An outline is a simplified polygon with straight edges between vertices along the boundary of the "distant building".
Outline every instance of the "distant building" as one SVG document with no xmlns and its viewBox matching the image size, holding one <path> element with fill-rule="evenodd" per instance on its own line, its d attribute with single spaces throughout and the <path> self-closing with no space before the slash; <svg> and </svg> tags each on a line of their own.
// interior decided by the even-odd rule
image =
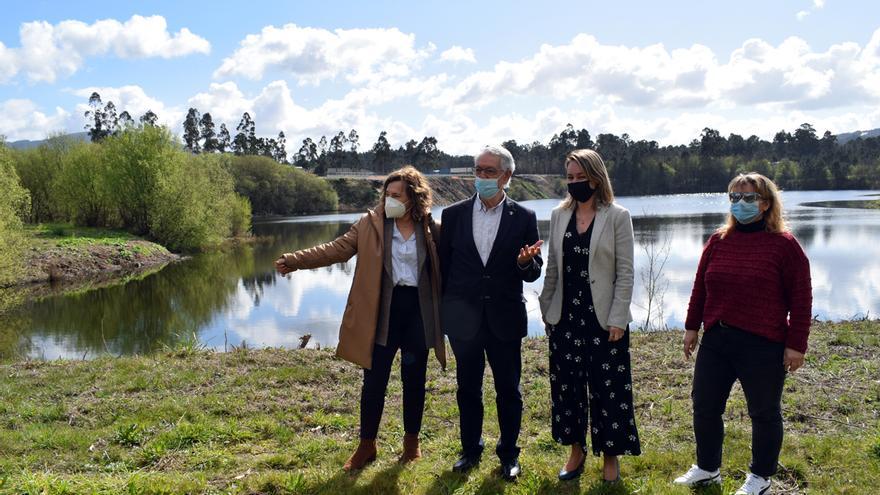
<svg viewBox="0 0 880 495">
<path fill-rule="evenodd" d="M 343 168 L 327 168 L 326 176 L 369 176 L 376 175 L 375 171 L 363 169 Z"/>
</svg>

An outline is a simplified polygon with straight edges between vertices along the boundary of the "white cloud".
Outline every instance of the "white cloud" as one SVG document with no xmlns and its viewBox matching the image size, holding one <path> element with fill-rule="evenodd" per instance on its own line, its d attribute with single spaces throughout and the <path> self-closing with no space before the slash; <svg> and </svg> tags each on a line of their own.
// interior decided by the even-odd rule
<svg viewBox="0 0 880 495">
<path fill-rule="evenodd" d="M 824 7 L 825 5 L 825 0 L 813 0 L 813 5 L 814 3 L 815 8 L 820 9 Z"/>
<path fill-rule="evenodd" d="M 616 102 L 631 105 L 658 105 L 684 107 L 702 104 L 708 100 L 703 83 L 707 72 L 715 63 L 711 50 L 701 45 L 668 51 L 660 43 L 642 48 L 621 46 L 602 45 L 592 35 L 580 34 L 568 44 L 559 46 L 543 45 L 535 55 L 519 62 L 499 62 L 492 71 L 478 72 L 466 78 L 453 88 L 448 88 L 430 103 L 434 108 L 479 107 L 506 95 L 548 95 L 560 99 L 603 95 Z"/>
<path fill-rule="evenodd" d="M 463 62 L 476 63 L 476 60 L 474 50 L 470 48 L 465 48 L 456 45 L 441 53 L 440 58 L 441 61 L 456 62 Z"/>
<path fill-rule="evenodd" d="M 256 80 L 262 79 L 266 71 L 275 70 L 297 77 L 301 83 L 316 83 L 343 74 L 350 83 L 374 82 L 382 79 L 405 77 L 434 49 L 433 45 L 418 50 L 415 45 L 415 35 L 402 33 L 398 28 L 382 29 L 337 29 L 333 31 L 287 24 L 282 27 L 265 26 L 259 34 L 251 34 L 241 41 L 239 49 L 223 61 L 213 76 L 218 77 L 240 76 Z"/>
<path fill-rule="evenodd" d="M 421 98 L 426 106 L 454 113 L 482 107 L 499 99 L 520 96 L 552 97 L 561 101 L 589 99 L 637 108 L 707 108 L 711 106 L 774 104 L 791 109 L 831 108 L 880 101 L 880 28 L 863 49 L 853 42 L 835 44 L 823 52 L 813 51 L 803 39 L 791 36 L 776 47 L 760 39 L 746 40 L 741 47 L 731 53 L 726 63 L 721 62 L 712 50 L 702 45 L 670 50 L 659 44 L 642 47 L 603 45 L 590 35 L 577 35 L 570 43 L 556 46 L 544 45 L 532 56 L 517 62 L 500 61 L 490 70 L 473 73 L 457 83 Z"/>
<path fill-rule="evenodd" d="M 54 82 L 57 78 L 73 74 L 83 66 L 87 57 L 114 54 L 119 58 L 128 59 L 154 57 L 171 58 L 196 53 L 210 53 L 210 43 L 185 28 L 172 35 L 168 30 L 165 18 L 161 16 L 146 17 L 135 15 L 123 23 L 113 19 L 100 20 L 90 24 L 74 20 L 66 20 L 54 25 L 44 21 L 24 22 L 20 28 L 20 47 L 8 48 L 0 44 L 0 82 L 7 81 L 19 73 L 25 73 L 31 82 Z"/>
<path fill-rule="evenodd" d="M 805 10 L 801 10 L 796 13 L 796 18 L 799 22 L 803 20 L 810 15 L 810 12 Z"/>
<path fill-rule="evenodd" d="M 4 118 L 0 120 L 0 135 L 4 135 L 11 141 L 27 139 L 32 140 L 40 140 L 55 132 L 64 131 L 68 128 L 70 113 L 61 108 L 56 107 L 53 113 L 47 114 L 41 111 L 35 103 L 26 99 L 11 99 L 0 103 L 0 113 Z"/>
</svg>

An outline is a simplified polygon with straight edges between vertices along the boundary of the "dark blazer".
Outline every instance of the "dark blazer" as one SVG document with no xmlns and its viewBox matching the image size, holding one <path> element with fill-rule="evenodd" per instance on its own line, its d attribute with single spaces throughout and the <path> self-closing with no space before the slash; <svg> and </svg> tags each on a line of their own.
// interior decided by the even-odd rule
<svg viewBox="0 0 880 495">
<path fill-rule="evenodd" d="M 445 370 L 445 341 L 442 333 L 437 326 L 439 321 L 439 311 L 435 294 L 440 287 L 439 280 L 434 284 L 435 274 L 439 274 L 439 269 L 435 270 L 434 265 L 438 262 L 433 249 L 431 249 L 439 236 L 439 226 L 429 214 L 427 218 L 427 229 L 422 222 L 416 222 L 414 232 L 416 237 L 418 288 L 419 302 L 427 349 L 434 348 L 437 359 Z M 376 344 L 386 346 L 389 331 L 390 311 L 393 290 L 392 241 L 394 220 L 386 218 L 384 222 L 384 243 L 383 268 L 379 314 L 376 335 Z"/>
<path fill-rule="evenodd" d="M 454 204 L 442 210 L 442 233 L 438 247 L 442 276 L 441 325 L 444 333 L 451 338 L 469 341 L 476 335 L 482 324 L 484 312 L 490 331 L 500 340 L 522 339 L 527 333 L 527 317 L 522 281 L 530 282 L 539 278 L 543 261 L 539 254 L 526 268 L 519 267 L 517 261 L 520 249 L 526 244 L 533 245 L 539 238 L 536 216 L 533 211 L 508 198 L 504 202 L 499 228 L 487 263 L 484 267 L 473 238 L 473 210 L 477 195 Z"/>
</svg>

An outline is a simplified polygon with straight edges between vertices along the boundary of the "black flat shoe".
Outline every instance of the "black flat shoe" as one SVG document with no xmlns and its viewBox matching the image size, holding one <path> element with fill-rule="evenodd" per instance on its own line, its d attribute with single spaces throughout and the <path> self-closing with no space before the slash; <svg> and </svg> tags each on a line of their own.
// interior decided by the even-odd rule
<svg viewBox="0 0 880 495">
<path fill-rule="evenodd" d="M 465 473 L 469 471 L 478 465 L 480 461 L 480 456 L 476 455 L 462 455 L 458 460 L 453 466 L 452 471 L 458 473 Z"/>
<path fill-rule="evenodd" d="M 580 477 L 583 472 L 586 458 L 586 454 L 585 454 L 577 467 L 573 470 L 567 471 L 563 468 L 558 475 L 559 480 L 563 481 L 567 481 L 575 479 Z"/>
<path fill-rule="evenodd" d="M 502 463 L 501 468 L 501 477 L 508 481 L 515 481 L 521 472 L 521 468 L 518 460 L 514 460 L 509 463 Z"/>
</svg>

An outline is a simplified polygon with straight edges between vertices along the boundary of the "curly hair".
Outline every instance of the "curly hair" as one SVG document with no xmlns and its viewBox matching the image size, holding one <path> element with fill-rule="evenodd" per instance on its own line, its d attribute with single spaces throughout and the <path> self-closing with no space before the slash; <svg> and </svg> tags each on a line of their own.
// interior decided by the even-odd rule
<svg viewBox="0 0 880 495">
<path fill-rule="evenodd" d="M 385 179 L 379 201 L 380 205 L 384 206 L 388 184 L 398 181 L 404 181 L 407 192 L 413 204 L 411 214 L 414 221 L 420 221 L 424 218 L 429 215 L 432 205 L 432 191 L 425 176 L 412 166 L 408 165 L 390 173 Z"/>
<path fill-rule="evenodd" d="M 767 205 L 767 209 L 763 214 L 767 232 L 774 233 L 780 233 L 788 230 L 783 215 L 783 206 L 778 188 L 772 180 L 756 172 L 752 172 L 744 174 L 740 174 L 733 178 L 728 185 L 728 193 L 740 186 L 750 183 L 760 195 L 760 201 Z M 731 231 L 735 229 L 736 221 L 732 214 L 728 213 L 725 224 L 718 228 L 717 231 L 723 239 Z"/>
</svg>

